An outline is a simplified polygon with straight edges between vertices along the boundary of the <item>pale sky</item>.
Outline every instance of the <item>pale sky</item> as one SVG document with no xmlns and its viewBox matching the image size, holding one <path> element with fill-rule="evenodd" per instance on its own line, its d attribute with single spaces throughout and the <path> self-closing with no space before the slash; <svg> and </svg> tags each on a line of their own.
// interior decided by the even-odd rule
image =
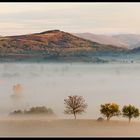
<svg viewBox="0 0 140 140">
<path fill-rule="evenodd" d="M 97 34 L 108 34 L 129 33 L 140 34 L 140 3 L 113 3 L 115 2 L 109 3 L 54 3 L 18 3 L 0 3 L 0 35 L 11 35 L 26 34 L 56 29 L 59 29 L 63 31 L 75 33 L 78 32 L 89 32 Z"/>
</svg>

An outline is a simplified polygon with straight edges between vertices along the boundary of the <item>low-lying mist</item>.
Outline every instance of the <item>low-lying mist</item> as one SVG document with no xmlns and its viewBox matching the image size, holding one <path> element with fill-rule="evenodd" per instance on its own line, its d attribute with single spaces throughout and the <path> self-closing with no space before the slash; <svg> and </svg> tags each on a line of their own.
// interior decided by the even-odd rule
<svg viewBox="0 0 140 140">
<path fill-rule="evenodd" d="M 87 111 L 82 115 L 78 115 L 77 118 L 92 118 L 96 119 L 101 116 L 99 110 L 101 104 L 109 102 L 116 102 L 122 106 L 130 103 L 140 107 L 139 97 L 140 85 L 139 87 L 140 77 L 137 75 L 140 75 L 140 64 L 107 64 L 69 63 L 14 63 L 2 63 L 0 66 L 0 86 L 1 84 L 0 93 L 0 100 L 1 104 L 0 109 L 0 116 L 8 116 L 9 113 L 15 110 L 22 109 L 28 109 L 34 106 L 46 106 L 52 108 L 59 118 L 73 118 L 73 115 L 64 115 L 64 100 L 67 96 L 72 95 L 79 95 L 83 96 L 86 101 L 88 105 Z"/>
</svg>

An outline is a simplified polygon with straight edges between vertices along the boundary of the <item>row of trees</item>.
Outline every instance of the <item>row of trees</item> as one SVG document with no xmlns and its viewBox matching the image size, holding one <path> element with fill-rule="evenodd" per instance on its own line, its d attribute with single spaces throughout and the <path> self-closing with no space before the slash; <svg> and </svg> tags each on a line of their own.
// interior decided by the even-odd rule
<svg viewBox="0 0 140 140">
<path fill-rule="evenodd" d="M 115 116 L 119 116 L 122 115 L 123 117 L 127 117 L 129 120 L 129 124 L 132 118 L 136 118 L 139 117 L 140 113 L 139 114 L 139 109 L 134 106 L 129 104 L 130 105 L 127 105 L 123 106 L 122 110 L 120 112 L 119 105 L 115 103 L 109 103 L 101 105 L 101 109 L 100 110 L 101 114 L 103 114 L 107 119 L 107 121 L 109 121 L 111 117 Z"/>
<path fill-rule="evenodd" d="M 139 109 L 134 106 L 129 104 L 130 105 L 127 105 L 123 106 L 122 110 L 120 110 L 120 108 L 118 104 L 114 103 L 105 103 L 107 104 L 102 104 L 100 109 L 100 113 L 105 117 L 107 118 L 107 122 L 108 121 L 114 116 L 118 116 L 122 115 L 123 117 L 127 117 L 129 120 L 129 124 L 132 118 L 136 118 L 139 117 L 140 113 L 139 114 Z M 76 119 L 76 115 L 78 114 L 82 114 L 86 110 L 88 105 L 87 104 L 82 96 L 79 96 L 76 95 L 72 96 L 68 96 L 68 98 L 66 99 L 64 99 L 65 109 L 64 113 L 65 112 L 67 114 L 73 114 L 75 119 Z"/>
</svg>

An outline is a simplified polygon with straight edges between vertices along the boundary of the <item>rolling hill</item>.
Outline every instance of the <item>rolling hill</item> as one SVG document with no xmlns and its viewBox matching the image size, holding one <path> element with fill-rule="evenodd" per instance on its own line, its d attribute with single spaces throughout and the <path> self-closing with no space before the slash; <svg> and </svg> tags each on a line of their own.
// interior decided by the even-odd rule
<svg viewBox="0 0 140 140">
<path fill-rule="evenodd" d="M 69 33 L 58 30 L 49 30 L 51 31 L 46 31 L 44 32 L 31 34 L 25 35 L 14 36 L 10 36 L 0 37 L 0 59 L 9 61 L 13 60 L 31 59 L 35 59 L 40 58 L 46 60 L 52 59 L 53 60 L 60 59 L 67 60 L 65 59 L 81 60 L 81 58 L 88 59 L 86 58 L 91 57 L 91 54 L 98 52 L 116 52 L 124 50 L 126 50 L 126 48 L 120 47 L 118 47 L 111 45 L 102 44 L 84 39 L 76 36 Z"/>
</svg>

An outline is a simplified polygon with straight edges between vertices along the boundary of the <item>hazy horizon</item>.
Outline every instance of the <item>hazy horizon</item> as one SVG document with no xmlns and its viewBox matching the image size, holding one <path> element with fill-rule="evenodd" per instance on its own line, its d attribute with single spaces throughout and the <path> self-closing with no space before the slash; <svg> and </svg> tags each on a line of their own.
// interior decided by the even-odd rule
<svg viewBox="0 0 140 140">
<path fill-rule="evenodd" d="M 101 36 L 99 35 L 103 36 L 101 35 L 109 36 L 122 35 L 140 35 L 140 33 L 100 33 L 86 32 L 70 32 L 68 33 L 75 34 L 89 34 L 98 35 Z M 54 31 L 52 30 L 58 30 L 60 29 L 50 29 L 48 30 L 44 30 L 36 32 L 25 33 L 15 34 L 11 34 L 7 35 L 9 34 L 5 35 L 0 35 L 2 37 L 11 36 L 18 35 L 16 36 L 20 35 L 18 36 L 23 35 L 28 35 L 32 34 L 39 33 L 47 31 L 52 31 L 50 30 Z M 61 31 L 66 32 L 68 31 L 63 30 L 60 30 Z"/>
<path fill-rule="evenodd" d="M 112 2 L 108 3 L 102 3 L 104 2 L 96 3 L 92 2 L 92 3 L 56 3 L 25 3 L 27 2 L 21 3 L 12 3 L 0 3 L 0 15 L 1 19 L 0 26 L 0 35 L 5 36 L 14 35 L 27 34 L 57 29 L 67 32 L 73 33 L 88 32 L 96 34 L 140 34 L 139 28 L 140 22 L 139 17 L 140 7 L 140 3 L 116 3 Z"/>
<path fill-rule="evenodd" d="M 67 33 L 74 34 L 86 34 L 90 33 L 88 34 L 98 35 L 101 36 L 99 35 L 103 36 L 101 35 L 109 36 L 122 35 L 140 35 L 140 33 L 100 33 L 86 32 L 69 32 Z M 20 35 L 18 36 L 23 35 L 28 35 L 32 34 L 39 33 L 46 31 L 50 31 L 53 30 L 51 31 L 56 30 L 60 30 L 58 29 L 51 29 L 47 30 L 44 30 L 36 32 L 24 33 L 14 34 L 0 35 L 2 37 L 11 36 L 13 36 L 18 35 L 16 36 Z M 62 30 L 59 31 L 67 32 L 68 31 Z"/>
</svg>

